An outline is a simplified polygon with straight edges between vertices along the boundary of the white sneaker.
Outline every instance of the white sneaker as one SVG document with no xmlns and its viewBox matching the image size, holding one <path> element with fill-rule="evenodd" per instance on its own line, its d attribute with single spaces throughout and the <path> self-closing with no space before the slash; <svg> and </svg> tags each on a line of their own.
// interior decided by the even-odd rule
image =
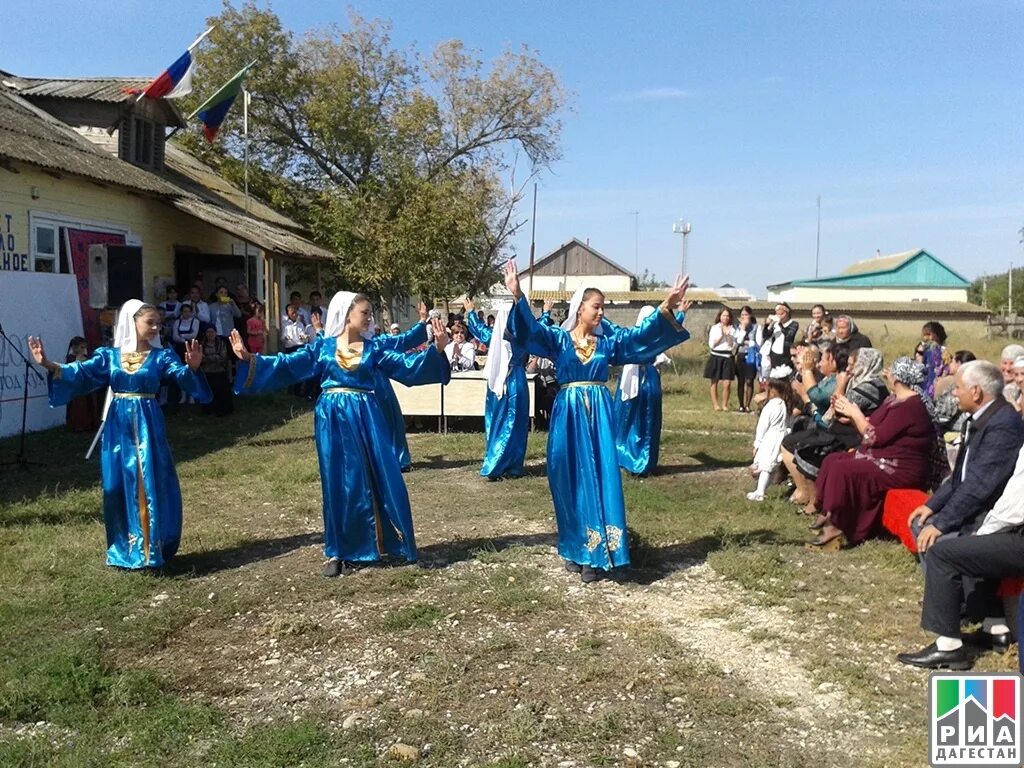
<svg viewBox="0 0 1024 768">
<path fill-rule="evenodd" d="M 760 502 L 764 500 L 763 494 L 760 494 L 755 491 L 746 494 L 746 498 L 751 501 L 755 501 Z"/>
</svg>

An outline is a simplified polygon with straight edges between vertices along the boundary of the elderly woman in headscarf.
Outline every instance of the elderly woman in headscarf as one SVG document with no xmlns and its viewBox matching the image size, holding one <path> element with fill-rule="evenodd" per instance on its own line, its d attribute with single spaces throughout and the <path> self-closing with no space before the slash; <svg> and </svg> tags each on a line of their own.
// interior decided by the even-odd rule
<svg viewBox="0 0 1024 768">
<path fill-rule="evenodd" d="M 185 365 L 172 349 L 161 347 L 159 336 L 161 321 L 157 307 L 132 299 L 120 308 L 116 323 L 113 347 L 101 347 L 87 360 L 60 365 L 47 359 L 41 338 L 29 337 L 29 346 L 36 363 L 48 370 L 48 387 L 50 407 L 66 405 L 71 399 L 107 386 L 108 391 L 102 419 L 101 470 L 108 565 L 127 569 L 160 568 L 177 552 L 182 528 L 182 499 L 157 396 L 163 381 L 171 380 L 183 391 L 204 404 L 213 398 L 200 368 L 203 354 L 198 340 L 185 342 Z"/>
<path fill-rule="evenodd" d="M 835 320 L 835 349 L 845 351 L 848 355 L 852 350 L 872 346 L 871 339 L 861 332 L 852 318 L 848 315 L 839 315 Z"/>
<path fill-rule="evenodd" d="M 374 391 L 378 369 L 387 377 L 409 386 L 448 382 L 451 373 L 442 349 L 449 339 L 441 320 L 433 320 L 434 346 L 410 356 L 392 349 L 394 336 L 376 336 L 371 303 L 365 295 L 341 291 L 331 299 L 324 331 L 297 352 L 272 356 L 250 354 L 237 331 L 231 335 L 232 348 L 241 361 L 236 374 L 235 393 L 250 394 L 278 389 L 315 378 L 321 381 L 321 393 L 316 404 L 314 429 L 321 476 L 325 535 L 323 575 L 330 577 L 345 575 L 362 565 L 390 557 L 413 562 L 417 556 L 409 498 L 387 423 Z"/>
<path fill-rule="evenodd" d="M 595 287 L 578 291 L 571 303 L 566 321 L 560 329 L 537 322 L 520 288 L 516 266 L 511 260 L 505 268 L 505 282 L 516 303 L 510 312 L 509 327 L 513 340 L 526 348 L 528 352 L 553 360 L 561 387 L 553 407 L 547 447 L 548 477 L 558 525 L 558 548 L 568 571 L 579 574 L 583 583 L 599 580 L 609 570 L 630 565 L 624 499 L 614 437 L 611 395 L 606 385 L 610 365 L 643 364 L 690 337 L 683 325 L 688 278 L 679 278 L 658 310 L 633 329 L 603 323 L 605 296 Z"/>
<path fill-rule="evenodd" d="M 807 546 L 817 549 L 838 550 L 844 541 L 853 546 L 859 543 L 878 531 L 886 491 L 895 488 L 915 488 L 923 491 L 934 487 L 941 478 L 937 472 L 940 459 L 933 404 L 922 388 L 926 375 L 924 365 L 902 356 L 893 362 L 889 374 L 892 393 L 870 417 L 865 416 L 861 408 L 846 396 L 836 398 L 834 405 L 835 413 L 850 420 L 862 437 L 857 452 L 839 452 L 827 456 L 822 464 L 816 483 L 816 494 L 821 515 L 819 536 Z"/>
<path fill-rule="evenodd" d="M 480 474 L 490 480 L 523 476 L 529 430 L 530 400 L 526 371 L 529 355 L 524 346 L 513 340 L 508 330 L 508 309 L 501 309 L 495 313 L 493 326 L 488 327 L 475 310 L 475 304 L 467 296 L 462 298 L 471 334 L 489 349 L 484 369 L 486 383 L 485 426 L 486 450 Z M 501 343 L 492 343 L 497 338 Z"/>
<path fill-rule="evenodd" d="M 813 513 L 815 500 L 814 481 L 826 456 L 839 451 L 848 451 L 861 443 L 861 434 L 848 418 L 838 417 L 833 406 L 823 413 L 820 425 L 790 434 L 783 439 L 782 458 L 796 489 L 790 499 L 794 503 L 808 506 L 808 511 Z M 880 352 L 872 348 L 862 348 L 853 352 L 853 362 L 849 364 L 849 374 L 842 393 L 866 416 L 870 416 L 882 403 L 889 393 L 883 377 L 883 358 Z"/>
<path fill-rule="evenodd" d="M 652 473 L 658 464 L 662 423 L 662 396 L 661 379 L 658 367 L 670 364 L 669 358 L 662 353 L 639 364 L 630 363 L 623 367 L 613 403 L 613 418 L 615 426 L 615 437 L 619 466 L 633 475 L 643 477 Z M 645 320 L 658 311 L 652 306 L 645 306 L 639 311 L 635 326 L 640 327 Z"/>
</svg>

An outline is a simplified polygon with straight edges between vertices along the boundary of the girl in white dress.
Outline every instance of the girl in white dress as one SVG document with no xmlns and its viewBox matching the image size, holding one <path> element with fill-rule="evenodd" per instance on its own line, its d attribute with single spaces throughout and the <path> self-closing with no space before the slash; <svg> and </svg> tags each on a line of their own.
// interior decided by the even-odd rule
<svg viewBox="0 0 1024 768">
<path fill-rule="evenodd" d="M 761 411 L 755 433 L 753 461 L 750 471 L 758 480 L 756 489 L 746 495 L 749 501 L 762 501 L 773 470 L 779 463 L 782 440 L 789 431 L 789 418 L 790 386 L 788 381 L 783 379 L 770 379 L 767 385 L 767 399 Z"/>
</svg>

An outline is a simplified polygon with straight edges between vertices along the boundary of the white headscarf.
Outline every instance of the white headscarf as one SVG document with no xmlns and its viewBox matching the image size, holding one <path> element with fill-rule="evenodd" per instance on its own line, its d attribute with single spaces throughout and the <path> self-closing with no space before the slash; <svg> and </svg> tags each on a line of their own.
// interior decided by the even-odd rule
<svg viewBox="0 0 1024 768">
<path fill-rule="evenodd" d="M 349 311 L 357 294 L 349 291 L 339 291 L 331 299 L 327 312 L 326 320 L 324 324 L 324 337 L 338 337 L 344 331 Z M 371 339 L 375 336 L 376 325 L 372 314 L 368 329 L 361 334 L 364 339 Z"/>
<path fill-rule="evenodd" d="M 120 352 L 136 352 L 138 345 L 135 316 L 146 303 L 140 300 L 133 299 L 124 303 L 118 313 L 114 334 L 113 344 Z M 154 348 L 162 348 L 162 343 L 158 334 L 154 339 L 150 340 L 149 345 Z"/>
<path fill-rule="evenodd" d="M 135 320 L 135 316 L 146 303 L 140 300 L 133 299 L 124 303 L 118 312 L 112 345 L 122 353 L 135 353 L 138 348 L 138 337 Z M 112 389 L 108 387 L 101 415 L 101 430 L 103 429 L 102 422 L 105 422 L 113 397 Z M 159 334 L 149 342 L 151 348 L 162 348 L 162 343 Z M 96 443 L 95 439 L 86 456 L 88 460 Z"/>
<path fill-rule="evenodd" d="M 503 397 L 505 390 L 505 384 L 512 359 L 512 348 L 510 342 L 505 339 L 505 333 L 509 312 L 506 308 L 495 312 L 495 321 L 492 330 L 491 342 L 484 368 L 484 374 L 488 387 L 499 399 Z"/>
<path fill-rule="evenodd" d="M 577 317 L 583 298 L 584 293 L 589 289 L 581 286 L 574 293 L 570 301 L 568 313 L 565 321 L 561 324 L 561 328 L 570 333 L 577 324 Z M 597 336 L 603 335 L 603 329 L 600 324 L 591 332 Z"/>
<path fill-rule="evenodd" d="M 635 364 L 627 364 L 623 368 L 620 378 L 619 387 L 619 392 L 623 401 L 634 399 L 639 394 L 640 378 L 640 366 Z M 640 309 L 635 326 L 640 326 L 645 319 L 657 311 L 654 307 L 647 305 Z M 664 353 L 658 355 L 653 365 L 665 364 L 671 361 Z"/>
</svg>

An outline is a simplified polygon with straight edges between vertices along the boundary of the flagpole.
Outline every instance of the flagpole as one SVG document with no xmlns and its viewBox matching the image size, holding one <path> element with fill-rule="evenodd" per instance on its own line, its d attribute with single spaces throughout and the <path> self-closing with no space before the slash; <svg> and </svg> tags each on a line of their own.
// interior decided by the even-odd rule
<svg viewBox="0 0 1024 768">
<path fill-rule="evenodd" d="M 243 125 L 244 147 L 244 181 L 245 211 L 248 215 L 250 206 L 249 187 L 249 149 L 248 112 L 250 97 L 250 92 L 243 87 L 242 89 L 243 103 Z"/>
</svg>

